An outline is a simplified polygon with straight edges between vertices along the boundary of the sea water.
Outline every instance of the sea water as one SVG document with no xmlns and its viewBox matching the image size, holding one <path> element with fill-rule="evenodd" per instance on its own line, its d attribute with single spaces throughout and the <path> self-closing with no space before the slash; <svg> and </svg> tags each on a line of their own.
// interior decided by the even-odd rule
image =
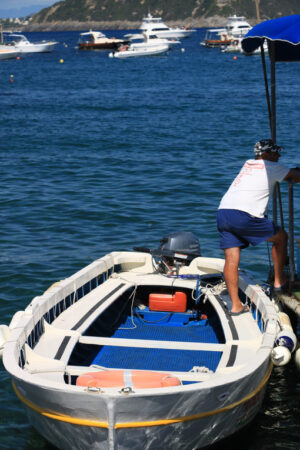
<svg viewBox="0 0 300 450">
<path fill-rule="evenodd" d="M 54 39 L 60 42 L 52 53 L 23 55 L 18 59 L 0 61 L 0 161 L 1 165 L 0 298 L 0 323 L 8 324 L 14 312 L 25 308 L 33 297 L 39 295 L 54 282 L 67 277 L 91 262 L 111 251 L 132 250 L 134 246 L 156 247 L 164 235 L 177 230 L 191 231 L 199 237 L 203 257 L 223 257 L 219 244 L 215 217 L 220 199 L 245 160 L 253 155 L 253 145 L 260 139 L 270 137 L 269 124 L 260 57 L 228 54 L 201 46 L 205 31 L 201 29 L 173 49 L 167 56 L 121 60 L 109 58 L 108 51 L 77 51 L 76 46 L 80 32 L 28 33 L 29 40 Z M 239 445 L 245 450 L 298 449 L 300 427 L 299 376 L 292 361 L 288 366 L 274 369 L 267 390 L 263 408 L 250 427 L 218 448 Z M 281 63 L 277 68 L 278 98 L 278 144 L 285 146 L 281 162 L 293 166 L 299 165 L 299 63 L 291 64 Z M 53 449 L 29 424 L 22 405 L 13 392 L 9 377 L 0 362 L 0 449 Z M 242 252 L 241 268 L 248 270 L 257 282 L 266 281 L 269 269 L 268 247 L 263 245 Z M 299 188 L 295 187 L 295 235 L 299 235 Z M 283 184 L 281 188 L 286 229 L 288 227 L 287 186 Z M 128 31 L 107 32 L 111 36 L 121 36 Z"/>
</svg>

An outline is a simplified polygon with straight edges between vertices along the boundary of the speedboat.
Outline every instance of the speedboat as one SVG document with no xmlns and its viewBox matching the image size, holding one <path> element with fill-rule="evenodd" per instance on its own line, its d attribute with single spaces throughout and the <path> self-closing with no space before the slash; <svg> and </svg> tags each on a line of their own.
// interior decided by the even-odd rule
<svg viewBox="0 0 300 450">
<path fill-rule="evenodd" d="M 215 28 L 207 30 L 205 36 L 204 41 L 199 44 L 209 47 L 218 47 L 231 44 L 238 39 L 246 35 L 252 28 L 250 24 L 246 21 L 244 16 L 238 16 L 235 15 L 228 17 L 225 27 L 221 28 Z"/>
<path fill-rule="evenodd" d="M 123 44 L 124 45 L 127 41 L 113 37 L 109 38 L 103 33 L 99 31 L 94 31 L 90 30 L 89 32 L 80 33 L 80 37 L 78 43 L 78 48 L 86 50 L 95 49 L 116 49 Z"/>
<path fill-rule="evenodd" d="M 241 272 L 239 278 L 240 294 L 246 309 L 239 315 L 231 315 L 231 302 L 223 278 L 224 259 L 201 256 L 199 240 L 192 232 L 174 232 L 164 237 L 156 250 L 137 246 L 134 251 L 109 253 L 68 278 L 55 283 L 41 295 L 34 298 L 24 310 L 16 312 L 9 325 L 0 326 L 0 344 L 5 368 L 10 375 L 15 393 L 24 405 L 30 422 L 46 439 L 59 449 L 149 449 L 200 448 L 208 446 L 240 430 L 251 422 L 260 409 L 272 367 L 271 356 L 279 329 L 277 312 L 267 293 L 246 274 Z"/>
<path fill-rule="evenodd" d="M 129 45 L 126 45 L 119 47 L 118 51 L 109 54 L 110 57 L 123 58 L 143 56 L 155 56 L 167 53 L 172 46 L 180 43 L 180 41 L 159 38 L 151 32 L 144 32 L 141 34 L 137 34 L 125 35 L 130 39 Z"/>
<path fill-rule="evenodd" d="M 17 57 L 20 53 L 20 51 L 14 46 L 7 45 L 3 44 L 0 44 L 0 60 L 8 59 L 12 59 Z"/>
<path fill-rule="evenodd" d="M 149 11 L 147 16 L 142 19 L 142 23 L 140 29 L 142 31 L 150 32 L 154 33 L 157 37 L 171 39 L 180 39 L 189 37 L 195 30 L 188 28 L 182 27 L 170 28 L 163 22 L 161 17 L 153 17 Z"/>
<path fill-rule="evenodd" d="M 27 38 L 27 37 L 21 34 L 12 34 L 12 33 L 8 36 L 11 41 L 10 41 L 17 49 L 20 53 L 24 53 L 47 52 L 51 52 L 58 43 L 58 42 L 44 40 L 39 42 L 30 42 Z"/>
</svg>

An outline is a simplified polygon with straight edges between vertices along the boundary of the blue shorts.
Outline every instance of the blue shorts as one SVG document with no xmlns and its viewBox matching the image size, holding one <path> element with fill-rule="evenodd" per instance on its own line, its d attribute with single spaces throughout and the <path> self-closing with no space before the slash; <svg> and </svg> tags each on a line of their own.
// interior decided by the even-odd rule
<svg viewBox="0 0 300 450">
<path fill-rule="evenodd" d="M 245 248 L 249 246 L 249 244 L 255 246 L 273 236 L 278 232 L 279 228 L 275 226 L 273 222 L 266 218 L 257 218 L 243 211 L 232 209 L 219 209 L 217 215 L 217 220 L 218 230 L 220 234 L 220 248 L 223 249 L 235 247 Z"/>
</svg>

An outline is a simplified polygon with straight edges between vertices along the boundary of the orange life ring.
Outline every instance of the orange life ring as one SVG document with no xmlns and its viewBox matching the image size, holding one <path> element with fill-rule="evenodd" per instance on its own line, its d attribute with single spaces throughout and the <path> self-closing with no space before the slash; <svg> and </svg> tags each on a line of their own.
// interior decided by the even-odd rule
<svg viewBox="0 0 300 450">
<path fill-rule="evenodd" d="M 182 385 L 179 379 L 166 373 L 159 373 L 147 371 L 123 370 L 109 370 L 107 371 L 91 372 L 82 374 L 77 378 L 76 383 L 77 386 L 103 388 L 117 388 L 130 387 L 138 389 L 145 389 L 166 387 Z"/>
</svg>

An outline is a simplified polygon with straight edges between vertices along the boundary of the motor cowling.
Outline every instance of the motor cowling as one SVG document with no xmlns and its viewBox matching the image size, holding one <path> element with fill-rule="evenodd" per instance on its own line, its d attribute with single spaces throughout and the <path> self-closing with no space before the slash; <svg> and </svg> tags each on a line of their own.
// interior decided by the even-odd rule
<svg viewBox="0 0 300 450">
<path fill-rule="evenodd" d="M 162 238 L 160 245 L 154 253 L 161 256 L 173 259 L 173 264 L 176 260 L 184 265 L 189 265 L 192 260 L 197 257 L 201 256 L 200 245 L 198 238 L 191 232 L 179 231 L 167 235 Z"/>
</svg>

